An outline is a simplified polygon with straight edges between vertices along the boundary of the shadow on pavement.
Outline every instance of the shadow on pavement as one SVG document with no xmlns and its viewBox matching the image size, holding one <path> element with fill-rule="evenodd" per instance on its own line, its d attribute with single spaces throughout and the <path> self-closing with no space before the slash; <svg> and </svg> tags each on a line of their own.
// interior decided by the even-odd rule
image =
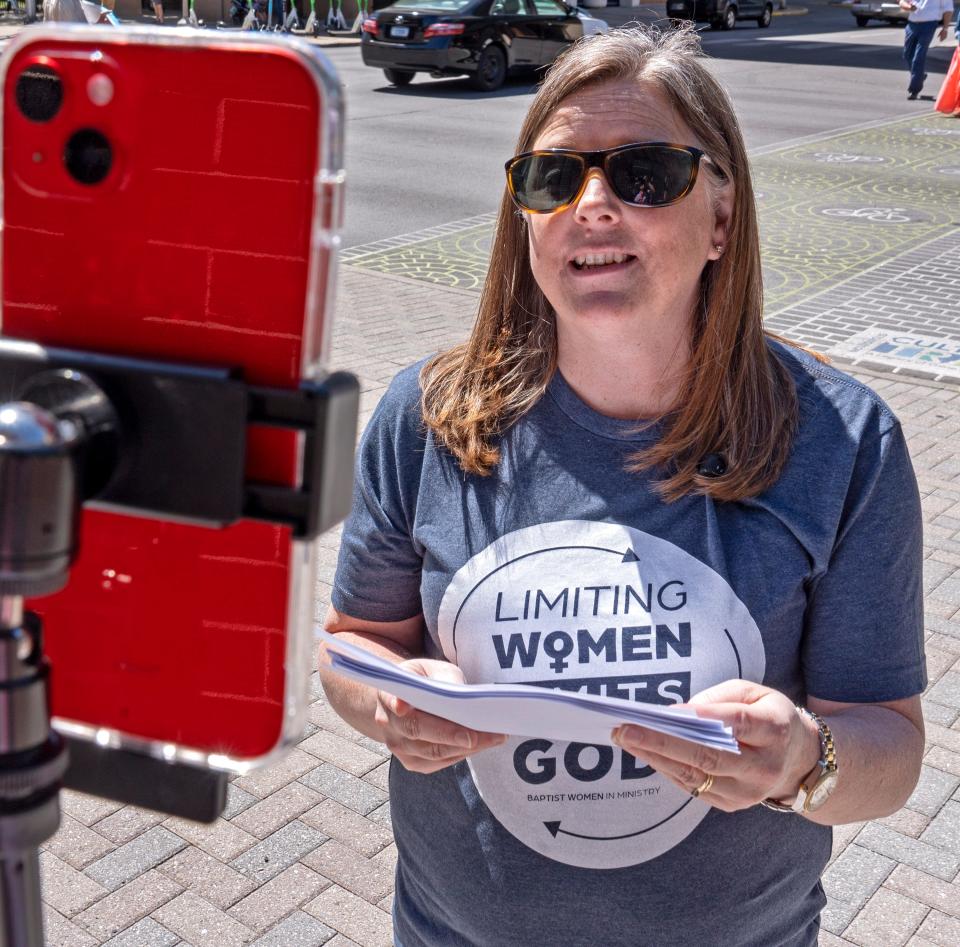
<svg viewBox="0 0 960 947">
<path fill-rule="evenodd" d="M 419 74 L 411 85 L 402 88 L 389 85 L 373 88 L 373 92 L 409 98 L 453 98 L 461 100 L 492 99 L 534 94 L 539 79 L 530 76 L 508 77 L 503 86 L 492 92 L 484 92 L 471 88 L 468 78 L 431 78 L 426 74 Z"/>
<path fill-rule="evenodd" d="M 889 70 L 906 73 L 906 67 L 902 58 L 900 44 L 874 44 L 862 41 L 847 43 L 815 40 L 799 35 L 794 39 L 753 43 L 716 43 L 704 42 L 704 51 L 714 59 L 750 62 L 766 62 L 786 65 L 833 66 Z M 941 46 L 934 44 L 930 49 L 927 60 L 927 72 L 941 74 L 946 72 L 954 47 L 951 42 Z M 895 34 L 899 39 L 904 34 L 894 27 L 880 25 L 877 30 Z M 858 35 L 873 30 L 867 27 L 859 31 Z"/>
</svg>

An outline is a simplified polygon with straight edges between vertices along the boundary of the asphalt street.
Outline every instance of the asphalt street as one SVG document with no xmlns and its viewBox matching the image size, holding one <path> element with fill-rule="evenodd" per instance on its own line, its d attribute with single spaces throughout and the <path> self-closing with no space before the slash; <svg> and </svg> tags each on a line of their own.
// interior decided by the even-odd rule
<svg viewBox="0 0 960 947">
<path fill-rule="evenodd" d="M 326 49 L 347 90 L 346 163 L 348 178 L 344 247 L 353 247 L 496 210 L 503 185 L 502 162 L 512 154 L 517 132 L 535 91 L 535 84 L 527 79 L 513 79 L 494 95 L 475 92 L 462 79 L 433 79 L 421 74 L 405 89 L 390 87 L 380 71 L 363 65 L 359 47 Z M 703 32 L 703 44 L 736 106 L 752 153 L 869 122 L 928 112 L 930 103 L 906 101 L 907 76 L 900 57 L 903 30 L 879 24 L 858 30 L 848 9 L 812 0 L 805 15 L 776 16 L 770 29 L 762 32 L 752 23 L 742 23 L 730 33 Z M 945 44 L 933 43 L 927 92 L 936 92 L 954 46 L 952 35 Z M 617 23 L 633 15 L 646 22 L 655 17 L 653 8 L 613 9 L 593 11 Z"/>
</svg>

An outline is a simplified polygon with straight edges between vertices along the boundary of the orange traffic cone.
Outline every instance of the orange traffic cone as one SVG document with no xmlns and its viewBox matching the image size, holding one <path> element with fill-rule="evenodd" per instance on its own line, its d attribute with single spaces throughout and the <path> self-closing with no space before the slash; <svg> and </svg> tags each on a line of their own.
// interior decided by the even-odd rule
<svg viewBox="0 0 960 947">
<path fill-rule="evenodd" d="M 958 46 L 954 54 L 946 76 L 935 103 L 935 109 L 943 113 L 960 117 L 960 46 Z"/>
</svg>

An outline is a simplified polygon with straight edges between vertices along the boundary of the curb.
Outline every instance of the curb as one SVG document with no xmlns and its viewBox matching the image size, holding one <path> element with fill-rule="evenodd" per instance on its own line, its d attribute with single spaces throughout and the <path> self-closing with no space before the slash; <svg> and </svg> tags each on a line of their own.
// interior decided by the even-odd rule
<svg viewBox="0 0 960 947">
<path fill-rule="evenodd" d="M 834 355 L 828 350 L 822 353 L 829 359 L 829 363 L 849 373 L 856 371 L 868 371 L 875 375 L 892 376 L 915 383 L 923 382 L 933 387 L 945 387 L 960 388 L 960 379 L 954 375 L 942 375 L 933 370 L 904 365 L 897 365 L 873 360 L 868 357 L 854 358 L 842 355 Z"/>
<path fill-rule="evenodd" d="M 292 34 L 304 39 L 313 45 L 326 48 L 348 47 L 353 46 L 359 46 L 361 42 L 360 36 L 354 37 L 322 37 L 309 37 L 304 34 Z"/>
</svg>

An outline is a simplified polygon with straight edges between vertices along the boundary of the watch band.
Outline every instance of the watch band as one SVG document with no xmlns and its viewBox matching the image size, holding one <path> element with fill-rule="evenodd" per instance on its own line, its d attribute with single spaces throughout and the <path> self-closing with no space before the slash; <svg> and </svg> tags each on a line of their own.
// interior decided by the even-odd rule
<svg viewBox="0 0 960 947">
<path fill-rule="evenodd" d="M 776 812 L 795 812 L 812 811 L 823 802 L 811 807 L 811 797 L 815 789 L 823 783 L 829 782 L 828 791 L 832 788 L 838 769 L 835 747 L 831 730 L 824 720 L 819 715 L 805 707 L 796 705 L 797 712 L 811 718 L 817 725 L 821 751 L 814 773 L 802 782 L 794 799 L 790 800 L 781 800 L 767 799 L 760 801 L 763 806 Z"/>
</svg>

